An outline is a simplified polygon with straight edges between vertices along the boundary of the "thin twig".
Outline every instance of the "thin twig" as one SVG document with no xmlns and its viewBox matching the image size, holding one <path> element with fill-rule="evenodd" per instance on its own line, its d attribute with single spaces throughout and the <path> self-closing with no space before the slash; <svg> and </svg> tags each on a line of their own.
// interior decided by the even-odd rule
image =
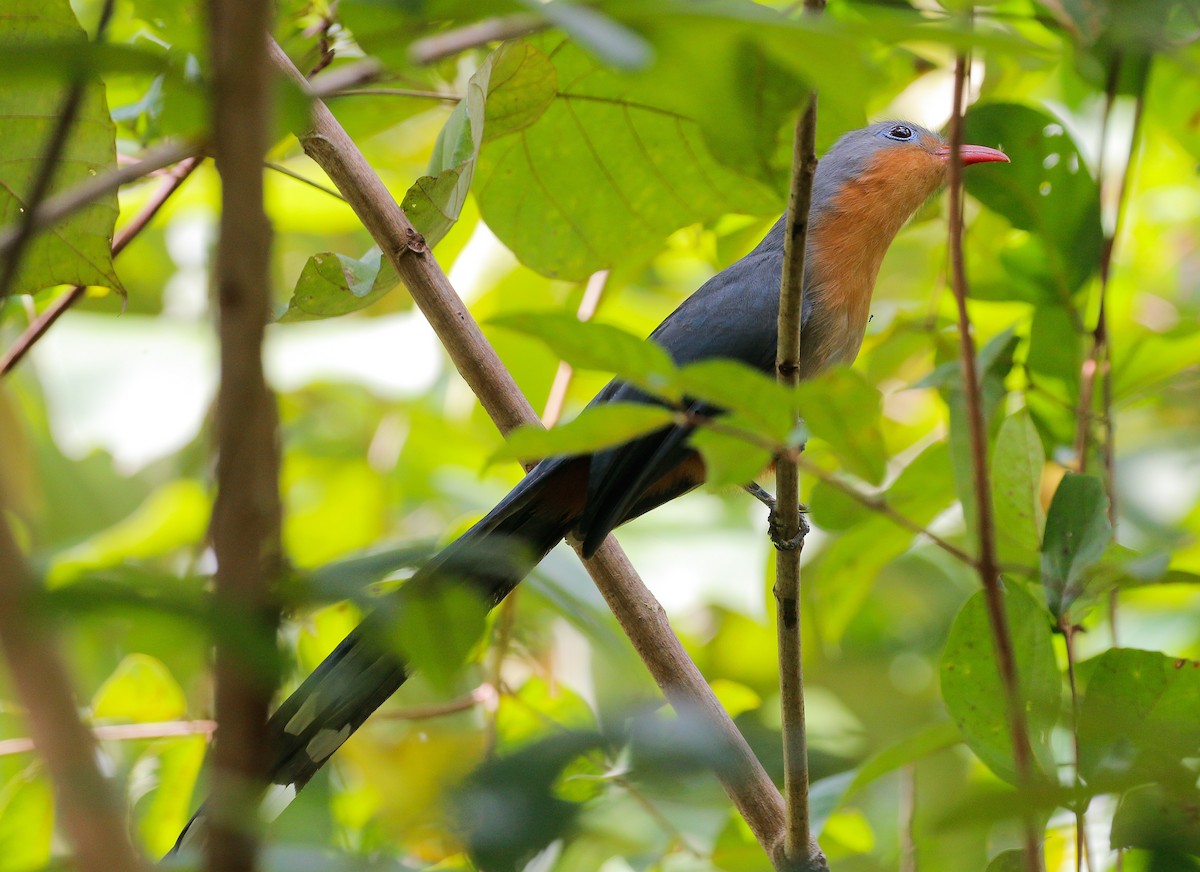
<svg viewBox="0 0 1200 872">
<path fill-rule="evenodd" d="M 71 287 L 30 323 L 28 327 L 0 359 L 0 378 L 8 374 L 33 346 L 67 310 L 84 295 L 85 287 L 77 285 Z M 170 171 L 168 178 L 137 215 L 116 233 L 112 248 L 112 254 L 114 258 L 146 227 L 170 196 L 179 188 L 201 161 L 200 157 L 190 157 L 183 160 Z"/>
<path fill-rule="evenodd" d="M 457 102 L 462 99 L 460 95 L 442 92 L 416 89 L 392 88 L 358 88 L 350 90 L 341 90 L 328 95 L 328 99 L 359 96 L 390 96 L 405 97 L 450 102 Z"/>
<path fill-rule="evenodd" d="M 296 171 L 282 164 L 268 161 L 263 165 L 272 170 L 344 202 L 345 198 L 335 189 L 308 178 Z"/>
<path fill-rule="evenodd" d="M 888 503 L 882 496 L 864 493 L 806 458 L 800 456 L 798 463 L 801 469 L 850 497 L 865 507 L 884 516 L 903 528 L 917 535 L 922 536 L 953 557 L 968 566 L 978 571 L 979 563 L 975 558 L 937 534 L 913 521 Z"/>
<path fill-rule="evenodd" d="M 194 735 L 211 736 L 215 731 L 217 722 L 209 720 L 196 720 L 93 726 L 91 730 L 93 738 L 98 741 L 126 741 Z M 0 756 L 5 756 L 30 752 L 36 749 L 36 744 L 33 738 L 22 737 L 0 741 Z"/>
<path fill-rule="evenodd" d="M 898 828 L 900 843 L 900 853 L 899 872 L 917 872 L 916 842 L 915 837 L 916 785 L 916 768 L 914 764 L 907 764 L 900 769 L 900 796 Z"/>
<path fill-rule="evenodd" d="M 50 198 L 31 208 L 27 204 L 22 225 L 0 232 L 0 259 L 13 262 L 19 253 L 15 250 L 24 243 L 19 241 L 23 233 L 34 233 L 57 224 L 75 212 L 127 184 L 147 176 L 156 171 L 199 154 L 203 150 L 194 143 L 168 142 L 147 150 L 138 161 L 106 172 Z"/>
<path fill-rule="evenodd" d="M 315 101 L 309 128 L 298 133 L 303 146 L 345 195 L 433 327 L 457 367 L 499 429 L 506 433 L 520 424 L 535 423 L 538 419 L 422 240 L 349 137 L 322 103 Z M 783 827 L 783 803 L 779 792 L 670 629 L 662 609 L 619 548 L 612 536 L 585 566 L 614 610 L 619 611 L 622 625 L 668 699 L 680 710 L 697 717 L 723 747 L 718 777 L 761 845 L 768 849 L 778 841 Z M 268 45 L 273 61 L 292 78 L 300 75 L 276 44 Z"/>
<path fill-rule="evenodd" d="M 573 376 L 573 368 L 565 361 L 560 361 L 541 417 L 543 425 L 548 428 L 553 426 L 559 420 Z M 576 314 L 579 321 L 584 322 L 590 321 L 597 309 L 604 293 L 609 275 L 609 270 L 601 270 L 591 275 L 588 280 Z"/>
<path fill-rule="evenodd" d="M 1060 630 L 1064 638 L 1072 712 L 1072 731 L 1073 775 L 1078 794 L 1083 798 L 1085 791 L 1080 771 L 1081 749 L 1078 731 L 1080 712 L 1080 700 L 1076 672 L 1076 656 L 1074 642 L 1076 629 L 1065 618 L 1060 621 Z M 1080 799 L 1077 807 L 1073 809 L 1075 820 L 1075 872 L 1082 872 L 1085 859 L 1090 872 L 1091 864 L 1086 833 L 1086 799 Z"/>
<path fill-rule="evenodd" d="M 220 731 L 215 747 L 205 867 L 213 872 L 251 872 L 257 867 L 258 839 L 257 812 L 271 759 L 262 749 L 270 747 L 267 719 L 279 674 L 275 643 L 278 614 L 273 588 L 281 570 L 279 459 L 276 411 L 263 371 L 262 342 L 270 308 L 271 225 L 265 213 L 263 165 L 272 129 L 273 81 L 262 38 L 270 29 L 273 4 L 268 0 L 212 0 L 209 10 L 212 59 L 213 143 L 221 184 L 220 234 L 214 271 L 218 304 L 221 373 L 216 405 L 217 493 L 210 530 L 216 561 L 214 606 L 242 631 L 216 635 L 215 705 Z"/>
<path fill-rule="evenodd" d="M 782 855 L 773 858 L 777 868 L 827 869 L 823 855 L 811 837 L 809 814 L 809 779 L 803 684 L 801 628 L 801 554 L 803 547 L 797 457 L 783 454 L 776 459 L 777 495 L 772 536 L 776 544 L 776 580 L 773 593 L 776 599 L 786 817 Z M 813 181 L 817 166 L 815 147 L 817 91 L 810 92 L 806 107 L 797 120 L 794 137 L 791 186 L 787 214 L 777 331 L 776 374 L 780 383 L 793 388 L 799 383 L 801 370 L 801 335 L 806 251 Z M 804 14 L 817 17 L 824 9 L 825 0 L 804 0 Z M 782 542 L 796 543 L 796 547 L 784 548 Z"/>
<path fill-rule="evenodd" d="M 984 592 L 999 674 L 1004 689 L 1018 788 L 1027 789 L 1033 785 L 1032 757 L 1024 708 L 997 561 L 990 479 L 988 469 L 988 449 L 973 337 L 967 306 L 967 282 L 963 250 L 962 195 L 962 164 L 961 160 L 963 92 L 967 65 L 965 55 L 958 54 L 955 61 L 953 106 L 950 127 L 949 200 L 949 243 L 953 289 L 958 312 L 963 384 L 970 438 L 972 474 L 979 545 L 979 573 Z M 1024 849 L 1027 872 L 1039 872 L 1041 865 L 1038 835 L 1032 817 L 1024 817 Z"/>
<path fill-rule="evenodd" d="M 499 685 L 484 683 L 466 695 L 444 703 L 410 707 L 399 710 L 380 713 L 377 717 L 382 720 L 427 720 L 446 716 L 469 710 L 479 705 L 483 705 L 489 709 L 494 708 L 497 702 Z"/>
<path fill-rule="evenodd" d="M 27 713 L 30 732 L 45 763 L 56 792 L 56 812 L 73 852 L 74 865 L 84 872 L 108 872 L 115 869 L 143 870 L 144 864 L 125 835 L 126 825 L 117 795 L 98 769 L 94 738 L 80 720 L 66 667 L 47 629 L 36 601 L 38 592 L 5 519 L 5 513 L 0 510 L 0 641 L 13 684 Z"/>
<path fill-rule="evenodd" d="M 491 43 L 528 35 L 551 26 L 545 17 L 529 13 L 518 13 L 509 16 L 489 18 L 462 27 L 417 40 L 409 48 L 409 58 L 416 65 L 429 65 L 456 54 Z"/>
</svg>

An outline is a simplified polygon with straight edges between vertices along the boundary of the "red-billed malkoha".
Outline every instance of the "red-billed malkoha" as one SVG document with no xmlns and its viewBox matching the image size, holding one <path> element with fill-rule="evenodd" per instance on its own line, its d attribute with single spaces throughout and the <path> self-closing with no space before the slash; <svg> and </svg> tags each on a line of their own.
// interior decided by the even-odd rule
<svg viewBox="0 0 1200 872">
<path fill-rule="evenodd" d="M 801 378 L 808 378 L 834 364 L 852 362 L 863 342 L 873 288 L 885 252 L 901 226 L 945 181 L 950 149 L 941 136 L 910 123 L 883 122 L 844 135 L 821 160 L 815 176 L 806 255 L 802 333 Z M 492 605 L 499 603 L 550 550 L 567 535 L 577 536 L 589 557 L 613 528 L 699 486 L 706 476 L 702 459 L 688 444 L 689 427 L 671 425 L 652 434 L 590 456 L 560 456 L 543 460 L 484 518 L 420 569 L 406 586 L 465 584 Z M 388 622 L 375 614 L 349 635 L 280 707 L 269 722 L 273 740 L 270 779 L 285 790 L 301 788 L 349 736 L 407 679 L 406 666 L 384 638 Z M 679 365 L 710 358 L 733 358 L 770 374 L 776 359 L 778 299 L 783 258 L 784 224 L 782 218 L 752 252 L 708 281 L 667 317 L 651 336 Z M 649 401 L 645 394 L 614 380 L 592 402 Z M 963 165 L 1009 160 L 1000 150 L 967 144 L 959 151 Z M 198 829 L 199 814 L 179 838 L 181 843 Z M 497 556 L 496 542 L 519 546 Z"/>
</svg>

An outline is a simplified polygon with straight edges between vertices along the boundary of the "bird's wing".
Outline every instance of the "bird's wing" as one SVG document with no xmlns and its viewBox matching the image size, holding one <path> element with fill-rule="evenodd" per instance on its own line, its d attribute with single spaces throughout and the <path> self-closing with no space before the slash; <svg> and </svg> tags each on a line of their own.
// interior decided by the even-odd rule
<svg viewBox="0 0 1200 872">
<path fill-rule="evenodd" d="M 777 343 L 778 292 L 782 265 L 782 245 L 767 245 L 767 239 L 754 252 L 720 273 L 689 297 L 649 337 L 663 347 L 679 365 L 715 358 L 733 358 L 765 372 L 773 370 Z M 611 530 L 625 520 L 702 483 L 704 473 L 687 441 L 694 426 L 674 425 L 597 454 L 591 460 L 584 511 L 577 526 L 585 555 L 592 554 Z M 660 401 L 625 383 L 613 382 L 598 395 L 593 403 L 625 401 L 654 403 Z M 718 414 L 721 410 L 694 402 L 687 411 L 700 415 Z M 657 493 L 662 499 L 647 499 Z"/>
</svg>

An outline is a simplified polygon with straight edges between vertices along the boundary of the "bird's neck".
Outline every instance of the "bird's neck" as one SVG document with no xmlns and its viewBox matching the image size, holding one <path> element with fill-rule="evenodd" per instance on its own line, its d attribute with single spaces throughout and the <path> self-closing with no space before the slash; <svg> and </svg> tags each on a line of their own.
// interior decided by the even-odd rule
<svg viewBox="0 0 1200 872">
<path fill-rule="evenodd" d="M 815 372 L 832 364 L 852 362 L 861 346 L 869 318 L 872 293 L 885 254 L 896 234 L 917 208 L 936 191 L 942 176 L 926 155 L 914 154 L 912 158 L 892 156 L 886 165 L 873 165 L 844 183 L 822 207 L 811 225 L 807 251 L 811 263 L 809 286 L 816 297 L 813 322 L 806 332 L 803 354 L 810 362 L 806 369 Z"/>
</svg>

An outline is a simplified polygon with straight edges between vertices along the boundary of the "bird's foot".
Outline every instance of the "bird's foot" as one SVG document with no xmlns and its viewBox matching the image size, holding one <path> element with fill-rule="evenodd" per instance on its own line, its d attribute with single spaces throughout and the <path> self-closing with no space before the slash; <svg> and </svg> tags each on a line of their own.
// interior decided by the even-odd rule
<svg viewBox="0 0 1200 872">
<path fill-rule="evenodd" d="M 756 483 L 752 482 L 744 486 L 745 490 L 768 507 L 768 533 L 773 545 L 777 550 L 792 551 L 800 549 L 810 529 L 804 515 L 808 510 L 807 506 L 803 504 L 798 505 L 800 513 L 798 531 L 794 537 L 785 537 L 780 529 L 777 514 L 777 501 L 772 495 Z"/>
</svg>

